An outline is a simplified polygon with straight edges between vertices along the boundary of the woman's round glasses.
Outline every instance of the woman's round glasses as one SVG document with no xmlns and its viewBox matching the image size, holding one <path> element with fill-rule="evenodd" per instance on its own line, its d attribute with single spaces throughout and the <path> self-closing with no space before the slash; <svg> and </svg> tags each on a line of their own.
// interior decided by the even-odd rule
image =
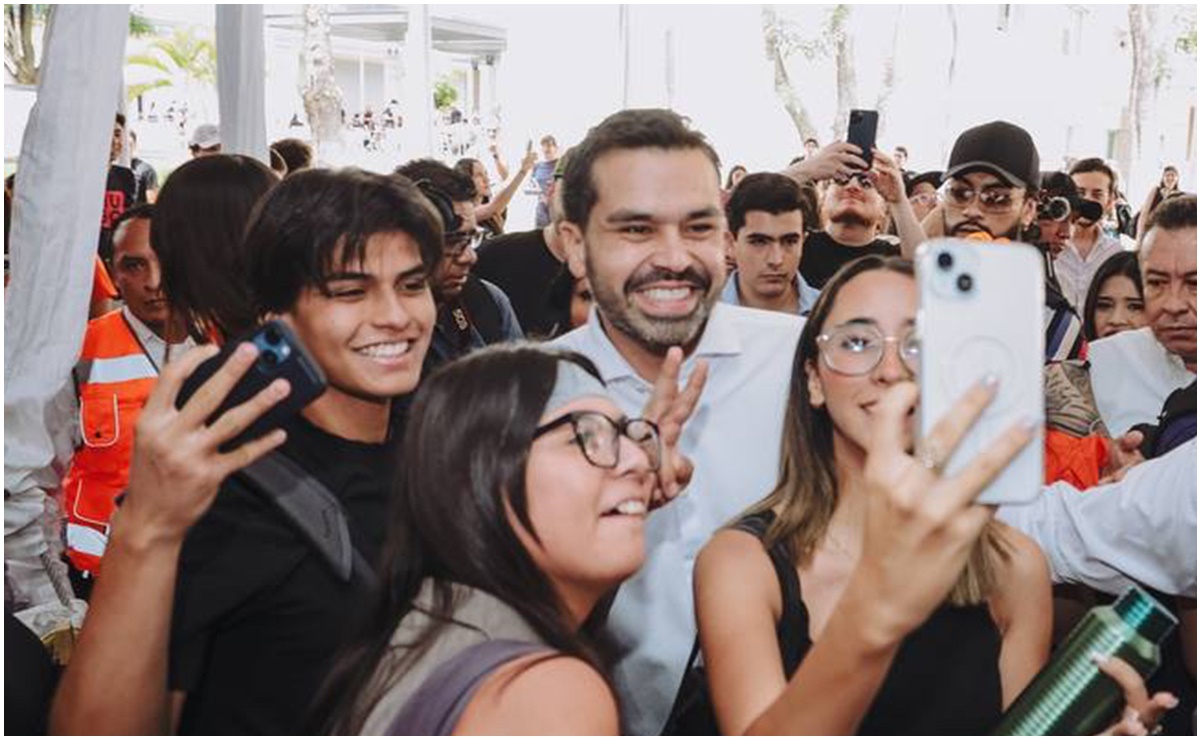
<svg viewBox="0 0 1201 740">
<path fill-rule="evenodd" d="M 886 336 L 872 324 L 848 324 L 836 328 L 817 337 L 817 343 L 824 361 L 829 369 L 844 375 L 864 375 L 873 371 L 882 361 L 887 344 L 895 343 L 902 362 L 910 372 L 916 374 L 920 367 L 920 344 L 915 329 L 910 329 L 899 337 Z"/>
<path fill-rule="evenodd" d="M 659 470 L 661 458 L 661 449 L 658 426 L 649 420 L 638 418 L 616 421 L 599 412 L 589 411 L 579 411 L 566 414 L 536 429 L 532 438 L 536 439 L 566 424 L 571 424 L 574 434 L 573 441 L 577 443 L 589 463 L 599 468 L 612 469 L 618 465 L 620 453 L 620 436 L 625 436 L 646 452 L 652 470 Z"/>
</svg>

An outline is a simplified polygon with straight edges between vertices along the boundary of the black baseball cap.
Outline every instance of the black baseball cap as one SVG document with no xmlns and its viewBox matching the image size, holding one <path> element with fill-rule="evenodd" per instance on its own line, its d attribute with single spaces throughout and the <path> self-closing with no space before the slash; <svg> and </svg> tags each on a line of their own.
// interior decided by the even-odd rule
<svg viewBox="0 0 1201 740">
<path fill-rule="evenodd" d="M 994 121 L 964 131 L 957 139 L 951 152 L 944 180 L 959 175 L 975 171 L 988 171 L 1016 187 L 1023 187 L 1036 192 L 1040 186 L 1039 154 L 1029 133 L 1020 127 L 1006 121 Z"/>
<path fill-rule="evenodd" d="M 910 175 L 904 175 L 904 181 L 907 197 L 912 196 L 917 185 L 924 183 L 929 183 L 937 190 L 943 179 L 943 171 L 927 171 L 919 174 Z"/>
</svg>

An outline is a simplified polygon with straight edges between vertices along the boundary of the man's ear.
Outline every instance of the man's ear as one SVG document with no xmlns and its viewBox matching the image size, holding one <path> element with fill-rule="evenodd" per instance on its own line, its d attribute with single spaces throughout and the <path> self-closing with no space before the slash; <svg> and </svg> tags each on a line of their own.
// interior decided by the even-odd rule
<svg viewBox="0 0 1201 740">
<path fill-rule="evenodd" d="M 1037 201 L 1033 198 L 1026 198 L 1023 204 L 1021 215 L 1021 224 L 1024 228 L 1030 226 L 1034 221 L 1037 211 Z"/>
<path fill-rule="evenodd" d="M 583 232 L 577 224 L 567 221 L 562 221 L 556 226 L 566 254 L 568 268 L 574 278 L 579 279 L 586 276 L 586 264 L 585 245 Z"/>
</svg>

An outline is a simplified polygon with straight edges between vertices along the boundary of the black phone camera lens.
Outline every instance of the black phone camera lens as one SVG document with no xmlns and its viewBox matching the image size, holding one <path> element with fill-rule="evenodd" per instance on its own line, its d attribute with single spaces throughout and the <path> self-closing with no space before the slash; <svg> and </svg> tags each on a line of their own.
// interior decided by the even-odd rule
<svg viewBox="0 0 1201 740">
<path fill-rule="evenodd" d="M 282 341 L 282 337 L 279 331 L 273 327 L 267 327 L 264 332 L 264 336 L 267 342 L 272 345 L 277 345 Z"/>
<path fill-rule="evenodd" d="M 942 252 L 937 257 L 937 263 L 940 269 L 948 270 L 953 266 L 954 262 L 953 256 L 948 252 Z"/>
<path fill-rule="evenodd" d="M 967 274 L 960 274 L 956 281 L 956 285 L 961 292 L 971 292 L 973 285 L 973 278 Z"/>
</svg>

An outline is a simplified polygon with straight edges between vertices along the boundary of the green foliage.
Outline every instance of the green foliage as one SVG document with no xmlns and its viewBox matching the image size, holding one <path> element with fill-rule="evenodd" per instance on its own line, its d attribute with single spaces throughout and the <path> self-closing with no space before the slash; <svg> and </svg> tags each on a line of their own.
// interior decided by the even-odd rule
<svg viewBox="0 0 1201 740">
<path fill-rule="evenodd" d="M 458 98 L 458 92 L 454 85 L 446 79 L 441 79 L 435 82 L 434 89 L 434 104 L 436 109 L 440 110 L 444 110 L 454 105 Z"/>
<path fill-rule="evenodd" d="M 129 18 L 129 23 L 128 32 L 130 37 L 141 38 L 151 35 L 155 32 L 155 26 L 146 18 L 131 10 Z"/>
<path fill-rule="evenodd" d="M 170 38 L 158 38 L 151 43 L 147 53 L 128 56 L 126 62 L 131 65 L 146 67 L 156 71 L 160 76 L 150 82 L 129 86 L 128 97 L 132 100 L 149 90 L 173 86 L 179 83 L 197 82 L 203 85 L 213 85 L 216 81 L 216 50 L 214 40 L 198 35 L 193 28 L 175 30 Z"/>
</svg>

